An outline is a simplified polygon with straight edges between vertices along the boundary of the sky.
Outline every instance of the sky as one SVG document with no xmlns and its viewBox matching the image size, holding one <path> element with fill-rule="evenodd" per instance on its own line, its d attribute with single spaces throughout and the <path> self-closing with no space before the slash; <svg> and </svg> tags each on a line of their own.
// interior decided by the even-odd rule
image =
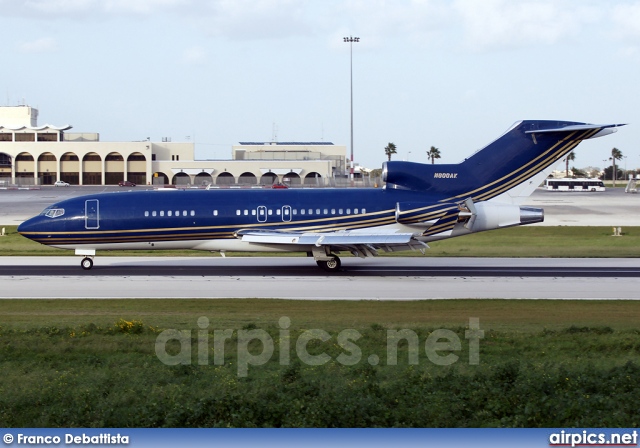
<svg viewBox="0 0 640 448">
<path fill-rule="evenodd" d="M 399 151 L 392 160 L 428 161 L 426 153 L 431 146 L 439 147 L 442 157 L 437 163 L 456 163 L 497 138 L 518 119 L 546 119 L 598 123 L 629 123 L 616 134 L 583 142 L 576 151 L 575 167 L 606 166 L 613 146 L 627 156 L 619 164 L 629 169 L 640 168 L 640 0 L 233 0 L 0 0 L 0 105 L 29 105 L 39 110 L 38 125 L 73 126 L 72 132 L 98 132 L 102 141 L 170 140 L 195 142 L 196 159 L 229 159 L 232 145 L 242 141 L 324 141 L 347 146 L 350 152 L 350 73 L 353 69 L 353 147 L 355 163 L 378 169 L 386 159 L 384 148 L 392 141 Z M 360 37 L 358 43 L 344 43 L 346 36 Z"/>
</svg>

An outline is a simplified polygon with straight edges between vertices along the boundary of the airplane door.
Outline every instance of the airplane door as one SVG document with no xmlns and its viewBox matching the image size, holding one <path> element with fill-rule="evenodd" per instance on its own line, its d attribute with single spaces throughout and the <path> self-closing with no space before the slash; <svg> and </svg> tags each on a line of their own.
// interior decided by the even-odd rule
<svg viewBox="0 0 640 448">
<path fill-rule="evenodd" d="M 282 207 L 282 220 L 286 222 L 292 221 L 291 220 L 291 207 L 287 205 L 286 205 Z"/>
<path fill-rule="evenodd" d="M 266 222 L 267 220 L 267 210 L 266 206 L 258 206 L 257 209 L 257 218 L 258 222 Z"/>
<path fill-rule="evenodd" d="M 99 201 L 96 199 L 85 200 L 85 229 L 99 229 Z"/>
</svg>

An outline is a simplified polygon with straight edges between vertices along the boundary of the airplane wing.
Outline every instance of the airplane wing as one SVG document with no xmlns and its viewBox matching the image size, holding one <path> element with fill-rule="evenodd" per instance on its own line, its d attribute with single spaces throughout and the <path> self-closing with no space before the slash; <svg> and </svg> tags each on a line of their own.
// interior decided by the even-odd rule
<svg viewBox="0 0 640 448">
<path fill-rule="evenodd" d="M 379 250 L 390 252 L 408 250 L 423 250 L 429 247 L 424 243 L 415 239 L 416 234 L 408 233 L 397 233 L 393 231 L 360 231 L 312 232 L 286 232 L 251 230 L 241 230 L 236 232 L 236 236 L 245 242 L 267 245 L 293 245 L 318 247 L 330 246 L 335 250 L 344 250 L 362 258 L 377 255 Z"/>
</svg>

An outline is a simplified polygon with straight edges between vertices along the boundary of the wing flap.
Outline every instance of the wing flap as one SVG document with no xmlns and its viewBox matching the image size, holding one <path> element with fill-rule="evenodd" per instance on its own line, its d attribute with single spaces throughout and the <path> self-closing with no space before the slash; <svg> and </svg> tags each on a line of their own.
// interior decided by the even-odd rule
<svg viewBox="0 0 640 448">
<path fill-rule="evenodd" d="M 345 231 L 326 233 L 315 233 L 311 232 L 303 233 L 258 231 L 246 230 L 237 232 L 237 236 L 244 242 L 263 244 L 309 245 L 322 246 L 326 245 L 341 246 L 371 245 L 373 246 L 407 244 L 411 242 L 414 234 L 408 233 L 382 233 L 378 232 L 372 233 Z"/>
</svg>

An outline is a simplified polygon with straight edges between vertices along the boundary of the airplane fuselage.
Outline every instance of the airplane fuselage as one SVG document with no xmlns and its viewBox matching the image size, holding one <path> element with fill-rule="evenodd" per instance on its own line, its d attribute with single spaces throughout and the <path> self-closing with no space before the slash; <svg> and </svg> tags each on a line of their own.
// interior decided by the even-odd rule
<svg viewBox="0 0 640 448">
<path fill-rule="evenodd" d="M 360 257 L 375 255 L 380 251 L 423 250 L 427 242 L 482 231 L 543 221 L 543 210 L 536 208 L 518 206 L 518 199 L 529 195 L 544 179 L 555 163 L 571 151 L 583 140 L 614 132 L 619 125 L 595 125 L 571 122 L 533 120 L 517 122 L 504 135 L 458 164 L 431 165 L 406 162 L 386 162 L 383 167 L 384 189 L 315 189 L 311 188 L 136 191 L 102 194 L 69 199 L 53 205 L 20 225 L 18 231 L 28 238 L 50 246 L 75 250 L 78 255 L 83 255 L 82 267 L 90 270 L 96 250 L 125 249 L 191 249 L 213 251 L 292 251 L 310 253 L 320 266 L 330 271 L 338 270 L 341 262 L 336 254 L 345 251 Z"/>
<path fill-rule="evenodd" d="M 83 196 L 52 205 L 40 215 L 21 227 L 21 232 L 42 243 L 59 248 L 128 249 L 194 249 L 215 251 L 220 250 L 291 250 L 287 247 L 245 243 L 235 233 L 245 229 L 284 232 L 320 232 L 351 231 L 392 228 L 421 234 L 424 228 L 418 227 L 413 228 L 396 222 L 397 203 L 426 202 L 424 196 L 414 192 L 390 189 L 292 189 L 239 189 L 135 191 Z M 454 210 L 453 204 L 439 204 L 434 200 L 432 210 Z M 30 233 L 30 227 L 36 227 L 38 232 Z M 425 241 L 440 238 L 424 236 Z M 298 246 L 296 251 L 307 251 Z"/>
</svg>

